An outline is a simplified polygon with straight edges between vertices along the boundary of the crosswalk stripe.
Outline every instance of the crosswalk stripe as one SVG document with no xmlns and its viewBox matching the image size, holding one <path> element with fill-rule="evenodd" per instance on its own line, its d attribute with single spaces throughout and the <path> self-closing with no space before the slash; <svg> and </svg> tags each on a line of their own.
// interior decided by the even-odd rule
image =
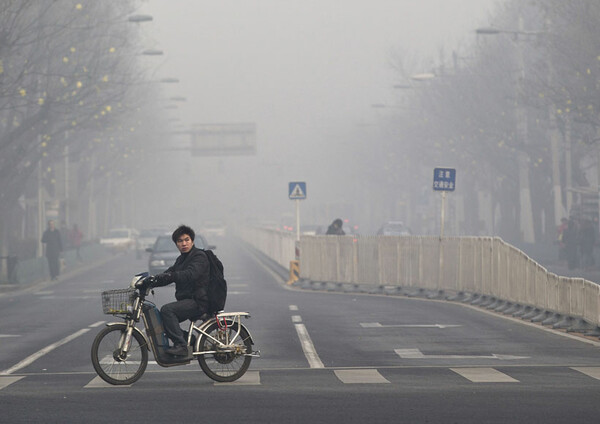
<svg viewBox="0 0 600 424">
<path fill-rule="evenodd" d="M 0 376 L 0 390 L 18 381 L 23 378 L 25 377 L 23 376 Z"/>
<path fill-rule="evenodd" d="M 353 369 L 351 370 L 334 370 L 334 372 L 337 377 L 342 383 L 349 384 L 374 384 L 391 383 L 386 379 L 375 369 Z"/>
<path fill-rule="evenodd" d="M 131 385 L 112 385 L 108 383 L 103 380 L 98 376 L 97 376 L 89 382 L 84 388 L 118 388 L 131 387 Z"/>
<path fill-rule="evenodd" d="M 477 383 L 491 383 L 514 382 L 519 382 L 519 381 L 499 371 L 492 368 L 449 368 L 454 372 L 471 381 Z"/>
<path fill-rule="evenodd" d="M 215 386 L 222 385 L 261 385 L 260 375 L 259 371 L 247 371 L 244 375 L 237 380 L 233 382 L 225 383 L 215 382 L 214 384 Z"/>
<path fill-rule="evenodd" d="M 586 375 L 595 379 L 600 380 L 600 367 L 572 367 L 570 368 Z"/>
</svg>

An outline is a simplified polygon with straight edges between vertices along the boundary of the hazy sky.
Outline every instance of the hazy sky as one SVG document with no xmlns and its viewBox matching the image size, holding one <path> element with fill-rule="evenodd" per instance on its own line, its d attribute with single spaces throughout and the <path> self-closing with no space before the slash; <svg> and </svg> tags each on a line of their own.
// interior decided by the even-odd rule
<svg viewBox="0 0 600 424">
<path fill-rule="evenodd" d="M 378 116 L 371 104 L 393 102 L 395 94 L 391 86 L 401 81 L 390 65 L 393 54 L 438 60 L 438 50 L 443 46 L 448 57 L 452 50 L 464 48 L 474 41 L 474 27 L 489 25 L 488 16 L 497 0 L 152 0 L 145 0 L 140 11 L 154 16 L 154 21 L 142 24 L 148 48 L 164 50 L 166 56 L 143 58 L 153 64 L 160 63 L 154 77 L 178 77 L 181 82 L 168 88 L 168 95 L 184 95 L 189 100 L 173 114 L 182 120 L 184 127 L 197 123 L 256 122 L 258 130 L 258 156 L 244 162 L 243 158 L 223 159 L 216 166 L 243 169 L 247 166 L 271 167 L 261 185 L 267 192 L 278 184 L 282 187 L 281 202 L 286 202 L 287 181 L 310 180 L 314 199 L 333 198 L 325 188 L 323 164 L 316 159 L 352 142 L 348 135 L 357 126 L 372 123 Z M 250 185 L 245 173 L 241 180 Z M 232 185 L 238 176 L 232 174 Z M 265 195 L 263 190 L 254 197 Z"/>
</svg>

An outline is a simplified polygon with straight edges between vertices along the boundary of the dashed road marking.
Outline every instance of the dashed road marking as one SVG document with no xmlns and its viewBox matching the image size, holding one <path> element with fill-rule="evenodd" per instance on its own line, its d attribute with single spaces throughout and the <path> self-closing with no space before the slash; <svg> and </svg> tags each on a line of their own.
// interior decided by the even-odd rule
<svg viewBox="0 0 600 424">
<path fill-rule="evenodd" d="M 131 385 L 113 385 L 108 383 L 101 379 L 101 377 L 97 376 L 89 382 L 84 388 L 122 388 L 131 387 Z"/>
<path fill-rule="evenodd" d="M 360 323 L 361 327 L 366 328 L 436 328 L 443 329 L 448 328 L 461 327 L 461 325 L 447 324 L 399 324 L 383 325 L 378 322 L 373 323 Z"/>
<path fill-rule="evenodd" d="M 409 349 L 395 349 L 395 352 L 403 359 L 486 359 L 507 360 L 511 360 L 526 359 L 530 357 L 524 356 L 506 355 L 502 354 L 480 355 L 426 355 L 422 353 L 419 349 L 411 348 Z"/>
<path fill-rule="evenodd" d="M 520 382 L 510 376 L 492 368 L 450 368 L 451 370 L 472 382 L 479 383 L 509 383 Z"/>
<path fill-rule="evenodd" d="M 84 328 L 44 348 L 24 359 L 12 367 L 0 372 L 0 375 L 4 375 L 11 374 L 29 365 L 41 357 L 60 346 L 67 343 L 84 334 L 90 330 L 89 328 Z"/>
<path fill-rule="evenodd" d="M 215 386 L 226 385 L 261 385 L 260 375 L 259 371 L 247 371 L 244 375 L 237 380 L 233 382 L 224 383 L 218 382 L 214 383 Z"/>
<path fill-rule="evenodd" d="M 391 382 L 386 379 L 375 369 L 354 369 L 350 370 L 333 370 L 338 379 L 345 384 L 388 384 Z"/>
<path fill-rule="evenodd" d="M 289 305 L 289 310 L 292 311 L 298 311 L 298 306 L 296 305 Z"/>
<path fill-rule="evenodd" d="M 320 359 L 316 351 L 312 341 L 304 324 L 300 323 L 294 323 L 299 338 L 301 343 L 302 348 L 305 355 L 311 368 L 324 368 L 324 365 Z"/>
<path fill-rule="evenodd" d="M 595 379 L 600 380 L 600 367 L 571 367 L 572 369 L 584 374 Z"/>
<path fill-rule="evenodd" d="M 24 378 L 24 376 L 0 376 L 0 390 Z"/>
<path fill-rule="evenodd" d="M 303 322 L 302 321 L 302 320 L 301 316 L 297 315 L 294 315 L 290 318 L 292 318 L 292 322 L 297 323 Z"/>
</svg>

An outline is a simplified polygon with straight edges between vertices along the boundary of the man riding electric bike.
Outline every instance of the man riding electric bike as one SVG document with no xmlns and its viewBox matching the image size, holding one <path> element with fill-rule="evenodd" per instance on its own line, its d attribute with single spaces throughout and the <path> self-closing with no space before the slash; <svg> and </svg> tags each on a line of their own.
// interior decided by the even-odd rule
<svg viewBox="0 0 600 424">
<path fill-rule="evenodd" d="M 188 319 L 199 316 L 208 311 L 208 297 L 207 290 L 209 282 L 210 265 L 206 254 L 194 245 L 195 233 L 193 229 L 182 224 L 172 233 L 172 239 L 181 254 L 176 260 L 174 264 L 164 272 L 153 277 L 142 280 L 139 284 L 146 288 L 165 286 L 174 282 L 176 286 L 176 301 L 163 305 L 160 311 L 165 331 L 169 339 L 173 341 L 173 346 L 165 350 L 167 354 L 178 356 L 188 356 L 187 341 L 179 324 Z"/>
</svg>

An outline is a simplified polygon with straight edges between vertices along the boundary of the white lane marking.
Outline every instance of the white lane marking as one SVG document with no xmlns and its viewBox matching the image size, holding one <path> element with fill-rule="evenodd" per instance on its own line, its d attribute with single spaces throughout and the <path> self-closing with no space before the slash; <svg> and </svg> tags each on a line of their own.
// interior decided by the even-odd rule
<svg viewBox="0 0 600 424">
<path fill-rule="evenodd" d="M 95 296 L 69 296 L 49 295 L 43 295 L 45 296 L 40 296 L 39 299 L 44 300 L 55 300 L 53 299 L 65 300 L 69 299 L 70 300 L 81 300 L 94 299 L 97 297 Z"/>
<path fill-rule="evenodd" d="M 353 369 L 351 370 L 334 370 L 335 374 L 339 380 L 346 384 L 380 384 L 391 383 L 386 379 L 375 369 Z"/>
<path fill-rule="evenodd" d="M 228 294 L 235 295 L 241 295 L 246 294 L 249 292 L 241 291 L 228 291 Z"/>
<path fill-rule="evenodd" d="M 241 377 L 237 380 L 233 382 L 223 383 L 219 382 L 215 382 L 213 386 L 228 385 L 261 385 L 260 376 L 259 371 L 248 371 Z"/>
<path fill-rule="evenodd" d="M 97 376 L 89 382 L 84 388 L 122 388 L 131 387 L 131 385 L 113 385 L 108 383 L 101 379 L 101 377 Z"/>
<path fill-rule="evenodd" d="M 299 310 L 297 305 L 289 305 L 289 310 L 292 311 L 297 311 Z"/>
<path fill-rule="evenodd" d="M 21 337 L 21 335 L 17 335 L 5 334 L 0 334 L 0 338 L 4 338 L 17 337 Z"/>
<path fill-rule="evenodd" d="M 445 324 L 401 324 L 383 325 L 377 321 L 373 323 L 360 323 L 361 327 L 366 328 L 395 328 L 393 327 L 402 328 L 436 328 L 443 329 L 448 328 L 461 327 L 461 325 Z"/>
<path fill-rule="evenodd" d="M 584 374 L 595 379 L 600 380 L 600 367 L 572 367 L 570 368 L 574 370 Z"/>
<path fill-rule="evenodd" d="M 477 383 L 505 383 L 503 382 L 511 383 L 520 382 L 510 376 L 492 368 L 449 368 L 454 372 L 471 381 Z"/>
<path fill-rule="evenodd" d="M 306 357 L 311 368 L 325 368 L 319 357 L 315 349 L 311 339 L 304 324 L 297 323 L 294 324 L 299 338 L 301 343 L 302 348 Z"/>
<path fill-rule="evenodd" d="M 292 318 L 292 322 L 297 323 L 303 322 L 302 321 L 302 320 L 301 316 L 297 315 L 293 315 Z"/>
<path fill-rule="evenodd" d="M 41 296 L 49 295 L 53 295 L 54 293 L 55 292 L 51 290 L 48 290 L 44 291 L 38 291 L 33 294 Z"/>
<path fill-rule="evenodd" d="M 10 374 L 23 368 L 29 365 L 41 357 L 60 346 L 67 343 L 84 334 L 90 330 L 89 328 L 84 328 L 50 345 L 31 355 L 18 363 L 12 367 L 0 372 L 0 375 L 5 375 Z"/>
<path fill-rule="evenodd" d="M 503 355 L 499 354 L 483 355 L 426 355 L 422 353 L 419 349 L 395 349 L 395 351 L 401 358 L 406 359 L 486 359 L 509 360 L 526 359 L 530 357 L 525 356 Z"/>
<path fill-rule="evenodd" d="M 18 381 L 23 378 L 25 377 L 23 376 L 1 376 L 0 379 L 0 390 Z"/>
<path fill-rule="evenodd" d="M 93 328 L 98 327 L 106 322 L 107 321 L 99 321 L 93 324 L 89 325 L 90 328 Z"/>
</svg>

